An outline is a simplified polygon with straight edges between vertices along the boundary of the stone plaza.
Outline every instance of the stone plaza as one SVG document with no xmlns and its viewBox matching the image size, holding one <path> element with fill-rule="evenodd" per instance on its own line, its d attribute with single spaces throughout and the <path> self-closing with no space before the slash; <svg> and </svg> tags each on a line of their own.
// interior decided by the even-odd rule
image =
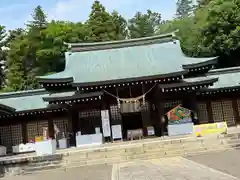
<svg viewBox="0 0 240 180">
<path fill-rule="evenodd" d="M 112 165 L 97 165 L 87 166 L 76 168 L 71 168 L 63 170 L 58 169 L 49 171 L 44 171 L 37 173 L 27 175 L 17 176 L 7 176 L 2 179 L 7 180 L 16 180 L 14 179 L 23 180 L 31 180 L 33 179 L 38 180 L 42 179 L 57 180 L 75 180 L 79 179 L 84 180 L 153 180 L 159 179 L 160 180 L 240 180 L 240 174 L 239 170 L 240 164 L 240 155 L 239 157 L 240 150 L 236 150 L 227 151 L 215 152 L 183 157 L 178 156 L 174 157 L 156 159 L 142 160 L 135 160 L 127 162 L 119 163 L 115 163 Z"/>
</svg>

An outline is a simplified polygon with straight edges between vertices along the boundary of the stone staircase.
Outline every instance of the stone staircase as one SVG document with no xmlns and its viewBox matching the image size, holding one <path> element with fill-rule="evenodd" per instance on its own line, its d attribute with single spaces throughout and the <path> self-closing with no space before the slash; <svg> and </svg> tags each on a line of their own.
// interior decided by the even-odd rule
<svg viewBox="0 0 240 180">
<path fill-rule="evenodd" d="M 110 164 L 138 159 L 144 160 L 145 159 L 153 159 L 176 156 L 184 156 L 217 151 L 232 150 L 240 147 L 240 133 L 230 133 L 232 134 L 218 135 L 198 138 L 194 137 L 157 138 L 128 142 L 123 142 L 110 144 L 106 144 L 100 147 L 90 147 L 82 149 L 72 149 L 61 151 L 54 155 L 39 157 L 29 157 L 7 160 L 9 161 L 2 161 L 0 167 L 2 175 L 13 175 L 33 173 L 45 170 L 49 170 L 58 169 L 65 170 L 68 168 L 101 164 Z"/>
</svg>

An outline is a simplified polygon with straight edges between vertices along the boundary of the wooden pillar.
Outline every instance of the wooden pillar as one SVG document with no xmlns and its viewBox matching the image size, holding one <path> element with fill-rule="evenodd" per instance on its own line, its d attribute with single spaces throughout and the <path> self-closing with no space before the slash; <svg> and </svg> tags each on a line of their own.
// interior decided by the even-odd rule
<svg viewBox="0 0 240 180">
<path fill-rule="evenodd" d="M 27 143 L 28 143 L 28 134 L 27 125 L 27 121 L 24 121 L 24 119 L 21 123 L 22 135 L 22 139 L 24 144 Z"/>
<path fill-rule="evenodd" d="M 164 122 L 163 124 L 162 119 L 164 115 L 164 108 L 163 104 L 164 105 L 162 101 L 164 96 L 164 92 L 163 94 L 159 88 L 156 88 L 154 92 L 153 99 L 152 98 L 153 106 L 150 108 L 153 108 L 152 115 L 154 119 L 155 125 L 154 127 L 156 136 L 160 136 L 163 135 L 164 129 Z"/>
<path fill-rule="evenodd" d="M 46 117 L 48 117 L 48 133 L 50 134 L 48 134 L 50 138 L 54 139 L 55 138 L 54 135 L 54 127 L 53 118 L 52 114 L 48 114 L 50 115 Z"/>
<path fill-rule="evenodd" d="M 80 130 L 79 127 L 79 117 L 78 110 L 76 108 L 72 108 L 70 109 L 69 110 L 69 119 L 73 120 L 72 121 L 72 130 L 73 131 L 71 134 L 72 137 L 69 139 L 71 139 L 70 141 L 70 145 L 72 146 L 76 146 L 76 136 L 75 138 L 76 132 L 78 132 Z"/>
<path fill-rule="evenodd" d="M 211 101 L 206 101 L 207 110 L 208 116 L 208 123 L 214 123 L 213 114 L 212 112 Z"/>
</svg>

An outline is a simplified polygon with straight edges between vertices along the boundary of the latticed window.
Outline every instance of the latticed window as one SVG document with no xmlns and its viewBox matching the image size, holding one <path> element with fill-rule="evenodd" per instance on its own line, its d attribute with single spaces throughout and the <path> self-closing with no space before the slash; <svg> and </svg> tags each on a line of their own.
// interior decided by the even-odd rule
<svg viewBox="0 0 240 180">
<path fill-rule="evenodd" d="M 215 102 L 211 102 L 212 113 L 213 117 L 213 121 L 216 122 L 223 122 L 224 120 L 222 105 L 221 101 L 213 101 Z"/>
<path fill-rule="evenodd" d="M 121 115 L 118 105 L 111 105 L 110 108 L 110 115 L 112 122 L 112 124 L 117 124 L 121 122 Z"/>
<path fill-rule="evenodd" d="M 235 118 L 232 104 L 232 101 L 224 101 L 222 102 L 223 110 L 224 120 L 227 122 L 228 126 L 232 126 L 235 125 L 236 117 Z"/>
<path fill-rule="evenodd" d="M 235 124 L 235 118 L 232 105 L 232 101 L 213 101 L 215 102 L 211 102 L 212 111 L 213 117 L 214 122 L 221 122 L 226 121 L 228 126 L 236 125 Z"/>
<path fill-rule="evenodd" d="M 12 144 L 15 145 L 17 145 L 23 142 L 22 132 L 22 128 L 21 124 L 14 124 L 16 125 L 11 125 L 12 140 Z"/>
<path fill-rule="evenodd" d="M 240 100 L 237 100 L 238 112 L 240 117 Z"/>
<path fill-rule="evenodd" d="M 206 103 L 199 103 L 197 104 L 198 112 L 198 116 L 199 122 L 200 124 L 204 124 L 208 123 L 209 119 L 208 114 L 207 107 Z"/>
<path fill-rule="evenodd" d="M 101 111 L 97 109 L 89 111 L 85 111 L 79 112 L 79 123 L 78 123 L 80 127 L 79 128 L 82 134 L 91 134 L 95 133 L 95 128 L 97 127 L 101 127 Z"/>
<path fill-rule="evenodd" d="M 10 152 L 12 151 L 12 146 L 17 145 L 22 143 L 22 129 L 21 124 L 14 124 L 16 125 L 2 126 L 0 127 L 1 143 L 3 146 L 7 147 L 7 151 Z"/>
<path fill-rule="evenodd" d="M 27 127 L 28 141 L 33 140 L 34 140 L 36 136 L 42 136 L 43 134 L 43 129 L 44 127 L 48 127 L 48 121 L 46 120 L 42 120 L 44 121 L 39 121 L 29 122 L 27 123 Z"/>
<path fill-rule="evenodd" d="M 38 135 L 38 131 L 37 122 L 35 121 L 33 122 L 28 122 L 27 125 L 27 129 L 28 141 L 33 140 L 36 138 L 34 137 Z"/>
<path fill-rule="evenodd" d="M 67 127 L 68 129 L 68 120 L 66 119 L 54 119 L 53 122 L 57 127 L 61 133 L 62 132 L 66 133 L 68 133 L 64 131 L 68 131 Z"/>
</svg>

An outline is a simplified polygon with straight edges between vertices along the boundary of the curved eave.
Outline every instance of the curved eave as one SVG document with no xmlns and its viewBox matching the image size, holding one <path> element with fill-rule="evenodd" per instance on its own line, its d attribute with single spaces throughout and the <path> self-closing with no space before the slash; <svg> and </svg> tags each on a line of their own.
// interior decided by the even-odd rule
<svg viewBox="0 0 240 180">
<path fill-rule="evenodd" d="M 13 114 L 16 110 L 16 109 L 6 105 L 2 104 L 0 104 L 0 111 L 7 114 Z"/>
<path fill-rule="evenodd" d="M 240 85 L 236 85 L 236 86 L 227 87 L 215 88 L 207 88 L 201 89 L 201 92 L 230 92 L 239 91 L 240 89 Z"/>
<path fill-rule="evenodd" d="M 69 83 L 73 82 L 73 77 L 63 78 L 47 78 L 37 77 L 38 82 L 41 83 L 53 83 L 51 84 L 58 83 Z"/>
<path fill-rule="evenodd" d="M 213 57 L 215 58 L 206 61 L 192 64 L 183 64 L 182 67 L 184 69 L 192 69 L 199 68 L 204 66 L 213 65 L 217 63 L 218 57 Z"/>
<path fill-rule="evenodd" d="M 130 78 L 121 79 L 111 80 L 102 81 L 92 82 L 86 82 L 82 83 L 74 82 L 72 84 L 73 87 L 89 87 L 96 86 L 109 85 L 116 84 L 129 83 L 143 81 L 151 81 L 161 79 L 165 79 L 177 77 L 180 77 L 188 73 L 186 72 L 188 71 L 183 70 L 185 71 L 173 72 L 175 73 L 162 74 L 150 76 L 146 76 Z"/>
<path fill-rule="evenodd" d="M 194 87 L 199 87 L 196 89 L 201 89 L 201 86 L 207 86 L 212 84 L 218 81 L 218 78 L 213 78 L 211 79 L 205 80 L 194 82 L 181 82 L 169 84 L 161 84 L 160 83 L 159 88 L 166 90 L 167 89 L 177 88 Z"/>
<path fill-rule="evenodd" d="M 18 116 L 33 115 L 42 114 L 48 112 L 56 112 L 67 111 L 67 106 L 62 106 L 64 105 L 59 106 L 55 105 L 54 106 L 50 105 L 48 107 L 44 108 L 36 109 L 32 109 L 21 111 L 17 111 L 11 114 L 8 114 L 0 115 L 0 118 L 16 117 Z"/>
<path fill-rule="evenodd" d="M 67 96 L 51 97 L 52 96 L 48 97 L 43 97 L 43 100 L 47 102 L 58 101 L 69 101 L 79 99 L 84 99 L 94 97 L 98 97 L 103 95 L 103 92 L 97 92 L 89 93 L 81 94 L 77 92 L 73 95 L 71 96 Z"/>
</svg>

